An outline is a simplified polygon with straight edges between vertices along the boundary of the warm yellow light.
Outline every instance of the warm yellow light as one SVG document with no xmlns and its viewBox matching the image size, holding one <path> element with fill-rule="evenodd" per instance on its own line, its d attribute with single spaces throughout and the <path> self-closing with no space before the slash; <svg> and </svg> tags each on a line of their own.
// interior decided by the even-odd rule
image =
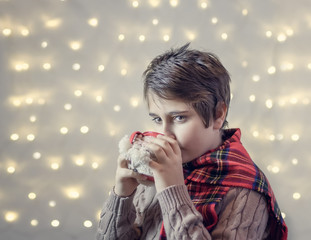
<svg viewBox="0 0 311 240">
<path fill-rule="evenodd" d="M 37 219 L 32 219 L 30 222 L 31 226 L 37 226 L 39 222 L 38 221 Z"/>
<path fill-rule="evenodd" d="M 127 74 L 127 69 L 123 68 L 125 69 L 121 69 L 121 75 L 124 76 Z"/>
<path fill-rule="evenodd" d="M 105 67 L 104 65 L 99 65 L 98 68 L 99 73 L 100 72 L 104 71 Z"/>
<path fill-rule="evenodd" d="M 75 164 L 78 166 L 83 166 L 85 162 L 85 160 L 81 157 L 77 157 L 79 158 L 75 159 Z"/>
<path fill-rule="evenodd" d="M 52 164 L 50 165 L 53 170 L 58 170 L 60 166 L 59 163 L 55 162 L 52 162 L 54 163 L 50 163 Z"/>
<path fill-rule="evenodd" d="M 12 135 L 11 133 L 10 139 L 13 141 L 15 141 L 19 139 L 19 135 L 15 133 L 13 133 Z"/>
<path fill-rule="evenodd" d="M 88 228 L 92 227 L 92 222 L 89 220 L 85 220 L 83 224 L 84 226 L 84 227 Z"/>
<path fill-rule="evenodd" d="M 46 102 L 46 100 L 42 98 L 39 98 L 38 101 L 39 106 L 40 105 L 44 105 Z"/>
<path fill-rule="evenodd" d="M 279 173 L 280 169 L 279 166 L 273 165 L 268 165 L 267 167 L 268 171 L 269 171 L 275 174 Z"/>
<path fill-rule="evenodd" d="M 5 213 L 5 220 L 8 222 L 13 222 L 17 220 L 18 218 L 18 213 L 13 211 L 9 211 Z"/>
<path fill-rule="evenodd" d="M 125 39 L 125 35 L 123 34 L 119 34 L 118 39 L 120 40 L 118 41 L 123 41 Z"/>
<path fill-rule="evenodd" d="M 144 35 L 140 35 L 139 37 L 139 41 L 143 42 L 144 40 L 145 42 L 145 36 Z"/>
<path fill-rule="evenodd" d="M 255 130 L 255 131 L 252 132 L 253 137 L 257 138 L 258 136 L 259 138 L 259 132 Z"/>
<path fill-rule="evenodd" d="M 268 136 L 268 138 L 270 141 L 274 141 L 275 139 L 275 135 L 271 134 Z"/>
<path fill-rule="evenodd" d="M 256 82 L 260 81 L 260 76 L 258 75 L 253 75 L 252 78 L 253 81 Z"/>
<path fill-rule="evenodd" d="M 166 42 L 170 40 L 170 36 L 166 34 L 166 35 L 163 36 L 163 40 Z"/>
<path fill-rule="evenodd" d="M 69 43 L 71 49 L 74 50 L 79 50 L 81 47 L 81 42 L 77 41 L 73 41 Z"/>
<path fill-rule="evenodd" d="M 285 99 L 284 99 L 279 99 L 278 102 L 279 106 L 283 107 L 284 105 L 285 107 L 286 101 Z"/>
<path fill-rule="evenodd" d="M 298 141 L 300 137 L 298 134 L 293 134 L 291 137 L 292 141 Z"/>
<path fill-rule="evenodd" d="M 60 224 L 59 220 L 52 220 L 51 222 L 51 226 L 54 227 L 58 227 Z"/>
<path fill-rule="evenodd" d="M 242 12 L 243 17 L 244 16 L 248 15 L 248 10 L 247 9 L 243 9 Z"/>
<path fill-rule="evenodd" d="M 277 173 L 281 170 L 280 169 L 278 166 L 273 166 L 271 170 L 272 172 L 276 174 Z"/>
<path fill-rule="evenodd" d="M 136 107 L 139 105 L 139 99 L 135 97 L 132 97 L 130 100 L 130 102 L 131 106 Z"/>
<path fill-rule="evenodd" d="M 76 71 L 80 70 L 81 66 L 79 63 L 75 63 L 72 65 L 72 69 Z"/>
<path fill-rule="evenodd" d="M 60 133 L 64 135 L 68 133 L 68 131 L 69 131 L 67 127 L 63 127 L 60 129 Z"/>
<path fill-rule="evenodd" d="M 47 41 L 43 41 L 41 44 L 42 49 L 43 48 L 46 48 L 48 46 L 48 42 Z"/>
<path fill-rule="evenodd" d="M 294 33 L 293 29 L 289 28 L 286 30 L 286 35 L 288 36 L 292 36 Z"/>
<path fill-rule="evenodd" d="M 114 129 L 110 129 L 109 134 L 111 136 L 115 136 L 116 132 Z"/>
<path fill-rule="evenodd" d="M 89 127 L 87 126 L 83 126 L 80 128 L 80 132 L 83 134 L 85 134 L 89 132 Z"/>
<path fill-rule="evenodd" d="M 139 6 L 139 2 L 137 1 L 133 1 L 132 4 L 133 7 L 136 8 Z"/>
<path fill-rule="evenodd" d="M 43 69 L 48 70 L 52 69 L 51 68 L 51 64 L 49 63 L 45 63 L 42 65 Z"/>
<path fill-rule="evenodd" d="M 62 20 L 58 18 L 59 19 L 52 19 L 45 22 L 45 26 L 48 28 L 55 28 L 59 26 L 61 24 Z"/>
<path fill-rule="evenodd" d="M 273 101 L 271 99 L 267 99 L 265 103 L 266 107 L 269 109 L 271 109 L 273 106 Z"/>
<path fill-rule="evenodd" d="M 10 174 L 13 174 L 15 171 L 15 167 L 14 166 L 10 166 L 7 168 L 7 172 Z"/>
<path fill-rule="evenodd" d="M 27 140 L 30 141 L 34 141 L 35 139 L 35 135 L 33 134 L 28 134 L 27 136 Z"/>
<path fill-rule="evenodd" d="M 2 30 L 2 34 L 7 37 L 8 36 L 10 36 L 12 32 L 12 30 L 8 28 L 6 28 Z"/>
<path fill-rule="evenodd" d="M 15 66 L 15 70 L 18 71 L 25 71 L 29 69 L 29 64 L 25 62 L 20 62 L 22 63 L 17 63 Z"/>
<path fill-rule="evenodd" d="M 93 162 L 92 164 L 92 168 L 95 169 L 96 169 L 100 166 L 99 165 L 97 162 Z"/>
<path fill-rule="evenodd" d="M 36 198 L 36 194 L 32 192 L 28 194 L 28 198 L 32 200 L 34 200 Z"/>
<path fill-rule="evenodd" d="M 256 100 L 256 96 L 254 95 L 250 95 L 249 98 L 250 102 L 254 102 Z"/>
<path fill-rule="evenodd" d="M 153 7 L 158 7 L 160 3 L 160 0 L 149 0 L 149 4 Z"/>
<path fill-rule="evenodd" d="M 270 31 L 266 31 L 266 37 L 268 38 L 272 37 L 272 32 Z"/>
<path fill-rule="evenodd" d="M 153 19 L 152 22 L 153 25 L 158 25 L 159 21 L 158 19 Z"/>
<path fill-rule="evenodd" d="M 121 109 L 120 105 L 116 105 L 113 107 L 114 111 L 119 112 Z"/>
<path fill-rule="evenodd" d="M 294 66 L 293 63 L 288 62 L 284 62 L 283 64 L 282 62 L 281 69 L 281 70 L 286 71 L 288 71 L 293 70 Z"/>
<path fill-rule="evenodd" d="M 292 97 L 289 101 L 290 103 L 294 105 L 298 103 L 298 99 L 296 97 Z"/>
<path fill-rule="evenodd" d="M 76 199 L 80 197 L 80 193 L 76 190 L 74 189 L 70 189 L 68 190 L 67 191 L 67 196 L 72 199 Z"/>
<path fill-rule="evenodd" d="M 292 159 L 292 163 L 293 165 L 297 165 L 298 164 L 298 160 L 299 159 L 296 158 Z"/>
<path fill-rule="evenodd" d="M 302 99 L 302 104 L 307 105 L 311 104 L 310 103 L 310 99 L 309 98 L 306 98 Z"/>
<path fill-rule="evenodd" d="M 170 0 L 170 4 L 172 7 L 176 7 L 179 3 L 179 1 L 177 0 Z"/>
<path fill-rule="evenodd" d="M 218 20 L 216 17 L 213 17 L 211 20 L 211 21 L 213 24 L 217 24 Z"/>
<path fill-rule="evenodd" d="M 96 97 L 96 101 L 100 103 L 101 102 L 103 101 L 103 97 L 99 95 L 97 96 Z"/>
<path fill-rule="evenodd" d="M 267 71 L 269 75 L 270 74 L 274 74 L 276 71 L 276 70 L 275 66 L 270 66 Z"/>
<path fill-rule="evenodd" d="M 34 152 L 33 154 L 33 158 L 36 159 L 40 159 L 41 157 L 41 153 L 39 152 Z"/>
<path fill-rule="evenodd" d="M 37 119 L 35 115 L 33 115 L 29 117 L 29 121 L 33 123 L 36 122 Z"/>
<path fill-rule="evenodd" d="M 96 219 L 99 220 L 100 220 L 100 216 L 102 211 L 100 208 L 100 211 L 99 209 L 95 215 Z M 111 192 L 108 192 L 109 197 L 111 194 Z"/>
<path fill-rule="evenodd" d="M 14 99 L 12 102 L 12 104 L 16 107 L 22 106 L 21 105 L 22 103 L 20 99 Z"/>
<path fill-rule="evenodd" d="M 33 103 L 34 99 L 32 97 L 28 97 L 25 99 L 25 103 L 29 105 L 31 105 Z"/>
<path fill-rule="evenodd" d="M 208 7 L 208 3 L 207 2 L 203 0 L 202 2 L 201 0 L 200 6 L 202 9 L 206 9 Z"/>
<path fill-rule="evenodd" d="M 56 206 L 56 202 L 52 200 L 50 201 L 49 202 L 49 206 L 51 207 L 55 207 Z"/>
<path fill-rule="evenodd" d="M 283 212 L 281 212 L 282 218 L 285 219 L 286 218 L 286 214 Z"/>
<path fill-rule="evenodd" d="M 25 28 L 21 30 L 21 35 L 26 37 L 27 36 L 28 36 L 30 32 L 29 31 L 27 28 Z"/>
<path fill-rule="evenodd" d="M 77 97 L 81 97 L 83 93 L 82 92 L 81 90 L 75 90 L 74 95 Z"/>
<path fill-rule="evenodd" d="M 221 37 L 223 40 L 227 40 L 228 36 L 228 34 L 227 33 L 223 33 L 222 32 Z"/>
<path fill-rule="evenodd" d="M 188 39 L 191 41 L 193 41 L 196 37 L 197 36 L 193 33 L 191 32 L 189 32 L 186 34 Z"/>
<path fill-rule="evenodd" d="M 293 195 L 293 199 L 298 200 L 301 198 L 301 194 L 297 192 L 296 191 Z"/>
<path fill-rule="evenodd" d="M 88 20 L 88 24 L 93 27 L 99 26 L 98 25 L 98 19 L 96 18 L 92 18 Z"/>
<path fill-rule="evenodd" d="M 280 42 L 284 42 L 287 38 L 287 37 L 284 33 L 280 33 L 277 37 L 277 40 Z"/>
<path fill-rule="evenodd" d="M 68 111 L 72 109 L 72 105 L 68 103 L 64 105 L 64 109 Z M 76 93 L 75 91 L 75 94 L 77 97 Z M 82 93 L 81 92 L 81 94 L 82 94 Z"/>
</svg>

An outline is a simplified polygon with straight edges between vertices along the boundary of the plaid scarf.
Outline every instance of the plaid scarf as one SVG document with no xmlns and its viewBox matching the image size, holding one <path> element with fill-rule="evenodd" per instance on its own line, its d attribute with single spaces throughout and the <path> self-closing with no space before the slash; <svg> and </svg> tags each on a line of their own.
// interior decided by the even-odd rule
<svg viewBox="0 0 311 240">
<path fill-rule="evenodd" d="M 208 152 L 197 159 L 190 162 L 184 165 L 184 169 L 185 183 L 192 201 L 196 208 L 203 215 L 203 225 L 211 232 L 218 222 L 218 217 L 214 207 L 222 200 L 231 187 L 241 187 L 253 190 L 265 196 L 268 205 L 269 217 L 270 235 L 268 239 L 279 240 L 287 240 L 287 227 L 281 215 L 281 213 L 270 185 L 264 174 L 254 163 L 240 141 L 241 134 L 240 129 L 229 129 L 224 132 L 225 141 L 221 146 Z M 160 239 L 166 239 L 166 236 L 163 223 L 162 224 L 160 235 Z"/>
</svg>

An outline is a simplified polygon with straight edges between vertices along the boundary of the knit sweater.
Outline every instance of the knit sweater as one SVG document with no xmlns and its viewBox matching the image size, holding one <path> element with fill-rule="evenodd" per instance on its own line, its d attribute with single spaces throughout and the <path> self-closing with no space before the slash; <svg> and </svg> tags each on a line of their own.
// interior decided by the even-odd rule
<svg viewBox="0 0 311 240">
<path fill-rule="evenodd" d="M 287 239 L 287 229 L 270 185 L 262 172 L 252 161 L 240 141 L 240 129 L 231 129 L 225 131 L 223 144 L 217 148 L 209 151 L 197 159 L 192 161 L 184 166 L 185 185 L 171 186 L 157 194 L 154 185 L 148 187 L 140 185 L 132 196 L 121 198 L 112 193 L 106 202 L 102 212 L 97 236 L 97 240 L 108 239 L 209 239 Z"/>
<path fill-rule="evenodd" d="M 218 222 L 213 231 L 209 232 L 204 226 L 202 222 L 202 215 L 195 208 L 189 196 L 186 186 L 182 185 L 170 187 L 157 194 L 154 186 L 147 187 L 140 185 L 134 194 L 125 198 L 117 196 L 113 191 L 105 203 L 101 214 L 101 218 L 97 234 L 97 240 L 128 239 L 159 239 L 160 230 L 163 220 L 165 225 L 166 233 L 168 239 L 207 239 L 246 239 L 250 240 L 255 239 L 264 239 L 268 235 L 269 229 L 267 225 L 268 219 L 268 213 L 266 200 L 262 195 L 254 191 L 243 188 L 231 188 L 221 202 L 215 206 L 216 211 L 219 218 Z"/>
</svg>

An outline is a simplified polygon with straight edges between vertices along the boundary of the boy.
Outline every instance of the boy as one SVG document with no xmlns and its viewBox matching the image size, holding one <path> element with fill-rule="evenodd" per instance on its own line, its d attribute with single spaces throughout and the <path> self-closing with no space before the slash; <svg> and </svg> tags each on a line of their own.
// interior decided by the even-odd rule
<svg viewBox="0 0 311 240">
<path fill-rule="evenodd" d="M 155 58 L 144 73 L 144 96 L 147 102 L 150 116 L 155 124 L 156 130 L 165 135 L 158 135 L 154 140 L 146 144 L 156 159 L 149 164 L 154 176 L 154 185 L 145 186 L 146 177 L 127 168 L 127 161 L 119 157 L 114 190 L 104 205 L 98 230 L 97 239 L 222 239 L 287 239 L 287 229 L 268 181 L 252 160 L 240 142 L 240 129 L 225 129 L 227 123 L 226 118 L 230 100 L 230 76 L 216 56 L 210 53 L 188 49 L 189 43 L 180 48 L 169 51 Z"/>
</svg>

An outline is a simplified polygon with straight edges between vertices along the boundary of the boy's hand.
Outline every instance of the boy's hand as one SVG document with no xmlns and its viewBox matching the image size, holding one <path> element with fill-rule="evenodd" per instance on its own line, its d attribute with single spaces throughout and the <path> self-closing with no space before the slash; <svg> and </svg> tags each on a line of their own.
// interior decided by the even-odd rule
<svg viewBox="0 0 311 240">
<path fill-rule="evenodd" d="M 154 175 L 155 185 L 158 193 L 159 192 L 170 186 L 184 184 L 184 178 L 183 173 L 181 152 L 180 148 L 177 142 L 174 138 L 162 135 L 158 135 L 153 141 L 147 144 L 148 148 L 153 152 L 156 158 L 156 161 L 152 161 L 148 164 L 152 170 Z"/>
<path fill-rule="evenodd" d="M 121 197 L 126 197 L 131 195 L 136 189 L 139 184 L 139 182 L 147 181 L 147 177 L 132 170 L 128 169 L 128 161 L 126 160 L 121 156 L 119 156 L 118 161 L 118 165 L 116 173 L 114 193 Z"/>
</svg>

